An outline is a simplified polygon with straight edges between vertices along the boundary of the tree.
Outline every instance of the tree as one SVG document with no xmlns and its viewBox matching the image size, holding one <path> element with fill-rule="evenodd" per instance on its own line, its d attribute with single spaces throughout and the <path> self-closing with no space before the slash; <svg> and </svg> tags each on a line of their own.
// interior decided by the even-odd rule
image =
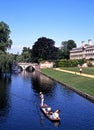
<svg viewBox="0 0 94 130">
<path fill-rule="evenodd" d="M 23 49 L 21 55 L 17 55 L 16 60 L 19 62 L 31 62 L 31 55 L 32 55 L 31 51 L 32 51 L 29 47 L 27 48 L 28 47 L 23 47 Z"/>
<path fill-rule="evenodd" d="M 14 55 L 12 54 L 6 53 L 0 50 L 0 67 L 2 72 L 10 72 L 11 71 L 12 63 L 14 59 Z"/>
<path fill-rule="evenodd" d="M 69 59 L 70 55 L 70 50 L 72 50 L 72 48 L 76 47 L 76 43 L 72 40 L 67 40 L 69 41 L 64 41 L 61 43 L 62 45 L 60 49 L 62 53 L 62 59 L 64 58 L 65 59 Z M 61 53 L 59 54 L 61 55 Z M 61 57 L 61 56 L 60 56 L 60 57 Z"/>
<path fill-rule="evenodd" d="M 24 62 L 30 62 L 31 60 L 31 50 L 28 46 L 28 49 L 27 47 L 23 47 L 23 49 L 22 54 Z"/>
<path fill-rule="evenodd" d="M 55 42 L 51 39 L 44 37 L 39 38 L 37 41 L 36 41 L 32 47 L 32 53 L 33 59 L 35 59 L 37 63 L 40 58 L 44 60 L 56 60 L 58 57 L 58 48 L 54 46 L 55 44 Z"/>
<path fill-rule="evenodd" d="M 6 23 L 2 22 L 0 22 L 0 50 L 4 51 L 4 52 L 9 48 L 11 48 L 12 42 L 13 41 L 9 38 L 11 37 L 9 36 L 11 31 L 10 31 L 9 27 Z"/>
<path fill-rule="evenodd" d="M 67 49 L 72 50 L 72 48 L 75 48 L 77 46 L 75 42 L 72 40 L 68 40 Z"/>
</svg>

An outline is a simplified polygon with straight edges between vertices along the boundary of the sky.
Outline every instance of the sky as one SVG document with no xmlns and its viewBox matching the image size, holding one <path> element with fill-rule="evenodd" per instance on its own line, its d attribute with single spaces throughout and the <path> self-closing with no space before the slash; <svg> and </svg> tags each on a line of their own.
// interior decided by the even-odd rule
<svg viewBox="0 0 94 130">
<path fill-rule="evenodd" d="M 13 43 L 13 44 L 10 51 L 9 49 L 9 52 L 17 54 L 17 53 L 21 53 L 23 47 L 29 47 L 31 48 L 38 39 L 38 38 L 43 37 L 49 38 L 55 41 L 55 46 L 60 48 L 62 41 L 74 40 L 77 45 L 77 47 L 81 46 L 81 42 L 83 41 L 88 42 L 88 39 L 92 39 L 92 44 L 94 40 L 94 0 L 0 0 L 0 22 L 2 21 L 9 25 L 10 31 L 11 29 L 10 39 L 12 39 Z"/>
</svg>

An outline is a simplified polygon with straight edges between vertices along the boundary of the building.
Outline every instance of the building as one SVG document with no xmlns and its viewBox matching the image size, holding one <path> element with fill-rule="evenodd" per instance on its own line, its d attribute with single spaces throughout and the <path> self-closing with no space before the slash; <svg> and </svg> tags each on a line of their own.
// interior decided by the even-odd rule
<svg viewBox="0 0 94 130">
<path fill-rule="evenodd" d="M 82 43 L 81 47 L 75 48 L 73 48 L 70 52 L 70 59 L 84 59 L 82 58 L 87 59 L 94 59 L 94 44 L 93 46 L 92 41 L 93 40 L 89 39 L 87 45 L 83 40 Z"/>
</svg>

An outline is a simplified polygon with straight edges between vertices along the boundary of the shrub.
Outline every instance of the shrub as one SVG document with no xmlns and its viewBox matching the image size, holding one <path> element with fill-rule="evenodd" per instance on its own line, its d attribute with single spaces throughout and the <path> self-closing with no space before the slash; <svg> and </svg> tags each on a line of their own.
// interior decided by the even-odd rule
<svg viewBox="0 0 94 130">
<path fill-rule="evenodd" d="M 84 61 L 83 59 L 77 60 L 78 59 L 71 60 L 63 59 L 61 60 L 57 60 L 55 65 L 57 66 L 55 67 L 77 67 L 79 63 L 80 66 L 83 66 L 81 65 L 85 62 Z"/>
</svg>

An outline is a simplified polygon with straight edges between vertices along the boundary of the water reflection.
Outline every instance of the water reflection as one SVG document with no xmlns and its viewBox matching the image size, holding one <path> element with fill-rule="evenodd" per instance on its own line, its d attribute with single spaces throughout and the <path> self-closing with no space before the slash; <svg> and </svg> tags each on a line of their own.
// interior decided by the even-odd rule
<svg viewBox="0 0 94 130">
<path fill-rule="evenodd" d="M 1 117 L 0 122 L 2 122 L 6 119 L 3 117 L 7 117 L 7 116 L 9 112 L 10 106 L 10 94 L 9 96 L 10 87 L 9 86 L 11 82 L 11 75 L 7 74 L 8 75 L 2 75 L 0 78 L 0 119 Z"/>
<path fill-rule="evenodd" d="M 24 70 L 25 71 L 23 71 L 19 74 L 22 78 L 23 77 L 24 80 L 26 80 L 30 79 L 31 81 L 31 86 L 34 92 L 38 94 L 39 94 L 40 90 L 41 91 L 45 94 L 47 94 L 51 93 L 52 95 L 52 90 L 53 92 L 56 85 L 56 82 L 49 78 L 45 76 L 38 71 L 36 71 L 30 72 L 30 73 Z"/>
<path fill-rule="evenodd" d="M 20 74 L 22 78 L 23 76 L 24 80 L 26 78 L 31 78 L 32 73 L 26 72 L 28 71 L 23 70 Z"/>
<path fill-rule="evenodd" d="M 46 94 L 47 93 L 49 93 L 54 89 L 55 83 L 53 80 L 43 75 L 39 72 L 38 71 L 34 71 L 32 74 L 32 80 L 31 78 L 32 82 L 34 91 L 38 93 L 41 91 Z"/>
</svg>

